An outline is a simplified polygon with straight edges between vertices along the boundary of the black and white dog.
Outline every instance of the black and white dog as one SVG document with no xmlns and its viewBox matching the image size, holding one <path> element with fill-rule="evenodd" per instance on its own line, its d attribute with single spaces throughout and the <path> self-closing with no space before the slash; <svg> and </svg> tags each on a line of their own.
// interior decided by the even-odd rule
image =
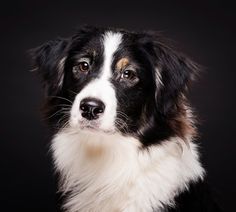
<svg viewBox="0 0 236 212">
<path fill-rule="evenodd" d="M 166 45 L 160 36 L 152 32 L 133 32 L 117 29 L 107 29 L 92 27 L 84 27 L 71 37 L 47 42 L 32 51 L 33 59 L 36 67 L 42 78 L 46 92 L 45 114 L 56 132 L 52 142 L 52 149 L 55 166 L 61 176 L 60 189 L 66 197 L 63 207 L 65 211 L 72 212 L 164 212 L 184 211 L 188 212 L 211 211 L 219 211 L 210 194 L 205 183 L 204 170 L 199 161 L 199 155 L 197 145 L 194 141 L 196 134 L 194 119 L 190 106 L 186 98 L 186 92 L 197 71 L 197 66 L 192 62 Z"/>
</svg>

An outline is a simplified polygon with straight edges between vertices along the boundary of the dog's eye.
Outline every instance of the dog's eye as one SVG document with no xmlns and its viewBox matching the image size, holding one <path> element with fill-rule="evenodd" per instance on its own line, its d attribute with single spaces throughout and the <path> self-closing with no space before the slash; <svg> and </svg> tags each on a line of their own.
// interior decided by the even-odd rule
<svg viewBox="0 0 236 212">
<path fill-rule="evenodd" d="M 83 62 L 78 63 L 78 65 L 74 66 L 72 70 L 73 73 L 76 74 L 79 72 L 84 72 L 84 73 L 89 71 L 89 64 L 87 62 L 83 61 Z"/>
<path fill-rule="evenodd" d="M 122 79 L 133 80 L 136 76 L 134 71 L 132 70 L 124 70 L 121 76 Z"/>
</svg>

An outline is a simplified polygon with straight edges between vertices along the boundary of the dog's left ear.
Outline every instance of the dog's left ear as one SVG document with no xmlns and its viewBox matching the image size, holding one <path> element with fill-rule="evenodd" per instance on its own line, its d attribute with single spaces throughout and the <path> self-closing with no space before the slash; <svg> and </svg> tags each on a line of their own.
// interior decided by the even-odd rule
<svg viewBox="0 0 236 212">
<path fill-rule="evenodd" d="M 145 44 L 151 57 L 155 68 L 156 88 L 156 102 L 158 109 L 163 115 L 167 115 L 172 112 L 176 112 L 175 110 L 178 105 L 178 101 L 182 100 L 189 86 L 191 81 L 195 79 L 198 72 L 198 65 L 183 55 L 184 54 L 179 53 L 168 46 L 164 40 L 163 42 L 161 37 L 155 34 L 153 35 L 151 34 L 149 38 L 151 37 L 151 41 Z"/>
<path fill-rule="evenodd" d="M 57 95 L 63 84 L 64 76 L 64 65 L 67 53 L 66 52 L 67 40 L 65 39 L 58 39 L 56 40 L 50 41 L 40 46 L 30 50 L 29 52 L 33 60 L 33 70 L 37 71 L 41 77 L 42 79 L 45 90 L 46 96 L 50 96 Z"/>
</svg>

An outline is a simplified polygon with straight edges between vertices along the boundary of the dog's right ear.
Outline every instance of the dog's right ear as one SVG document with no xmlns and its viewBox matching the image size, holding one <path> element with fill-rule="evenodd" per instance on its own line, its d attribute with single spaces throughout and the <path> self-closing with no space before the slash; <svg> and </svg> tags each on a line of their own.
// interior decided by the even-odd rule
<svg viewBox="0 0 236 212">
<path fill-rule="evenodd" d="M 67 51 L 66 49 L 68 42 L 66 39 L 58 39 L 56 40 L 50 41 L 40 46 L 30 50 L 29 52 L 31 57 L 33 61 L 33 70 L 37 72 L 41 77 L 43 84 L 45 88 L 45 92 L 47 96 L 52 96 L 57 95 L 61 88 L 62 88 L 64 79 L 64 65 L 67 55 Z"/>
</svg>

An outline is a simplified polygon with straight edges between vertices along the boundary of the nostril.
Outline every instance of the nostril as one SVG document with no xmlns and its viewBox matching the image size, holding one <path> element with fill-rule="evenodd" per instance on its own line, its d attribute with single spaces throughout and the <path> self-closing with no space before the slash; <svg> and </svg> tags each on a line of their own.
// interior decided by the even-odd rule
<svg viewBox="0 0 236 212">
<path fill-rule="evenodd" d="M 81 103 L 80 105 L 80 109 L 85 112 L 89 110 L 89 108 L 85 103 Z"/>
<path fill-rule="evenodd" d="M 100 113 L 103 113 L 104 109 L 101 107 L 95 107 L 92 112 L 96 115 Z"/>
</svg>

